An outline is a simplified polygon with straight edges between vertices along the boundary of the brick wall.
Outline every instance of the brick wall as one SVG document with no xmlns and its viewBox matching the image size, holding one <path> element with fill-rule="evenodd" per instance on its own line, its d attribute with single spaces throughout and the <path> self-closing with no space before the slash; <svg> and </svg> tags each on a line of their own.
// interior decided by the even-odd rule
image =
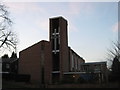
<svg viewBox="0 0 120 90">
<path fill-rule="evenodd" d="M 50 76 L 51 70 L 51 60 L 50 62 L 51 58 L 50 51 L 50 46 L 49 42 L 45 41 L 40 41 L 42 42 L 37 42 L 39 43 L 32 45 L 34 46 L 29 47 L 26 49 L 20 52 L 19 68 L 19 74 L 30 74 L 31 76 L 31 82 L 37 84 L 35 85 L 40 85 L 42 83 L 49 83 L 51 82 L 50 78 L 51 80 Z M 42 73 L 43 72 L 45 73 Z"/>
</svg>

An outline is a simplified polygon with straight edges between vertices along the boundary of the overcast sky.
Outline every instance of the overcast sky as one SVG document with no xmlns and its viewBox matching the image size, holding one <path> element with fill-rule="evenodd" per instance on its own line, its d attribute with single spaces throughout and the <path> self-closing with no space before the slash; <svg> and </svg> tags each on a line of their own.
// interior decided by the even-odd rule
<svg viewBox="0 0 120 90">
<path fill-rule="evenodd" d="M 6 4 L 9 8 L 10 16 L 14 22 L 13 26 L 13 30 L 17 33 L 19 39 L 18 48 L 17 52 L 18 52 L 42 40 L 49 40 L 49 18 L 59 16 L 63 16 L 68 22 L 68 43 L 70 47 L 88 62 L 91 61 L 107 61 L 105 60 L 107 53 L 107 49 L 111 48 L 112 41 L 117 41 L 118 39 L 118 3 L 116 2 L 7 2 Z"/>
</svg>

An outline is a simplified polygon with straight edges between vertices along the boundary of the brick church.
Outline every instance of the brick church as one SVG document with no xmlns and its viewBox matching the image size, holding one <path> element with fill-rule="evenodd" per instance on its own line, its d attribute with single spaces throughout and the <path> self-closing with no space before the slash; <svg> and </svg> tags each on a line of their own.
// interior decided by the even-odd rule
<svg viewBox="0 0 120 90">
<path fill-rule="evenodd" d="M 29 74 L 31 77 L 30 81 L 36 84 L 36 85 L 45 84 L 55 83 L 61 81 L 63 78 L 64 73 L 67 72 L 80 71 L 81 68 L 80 64 L 85 62 L 85 60 L 72 50 L 68 45 L 68 41 L 67 24 L 68 26 L 67 20 L 62 17 L 55 17 L 49 19 L 49 41 L 43 40 L 25 49 L 20 52 L 19 63 L 19 74 Z"/>
<path fill-rule="evenodd" d="M 83 69 L 82 69 L 81 65 L 85 63 L 85 60 L 81 57 L 73 50 L 68 46 L 68 35 L 67 30 L 68 32 L 67 25 L 68 25 L 67 20 L 62 17 L 55 17 L 49 19 L 49 41 L 43 40 L 21 51 L 19 57 L 19 71 L 18 69 L 19 74 L 25 74 L 30 75 L 30 82 L 34 84 L 38 87 L 42 84 L 55 84 L 60 82 L 63 81 L 65 75 L 68 74 L 80 73 Z"/>
</svg>

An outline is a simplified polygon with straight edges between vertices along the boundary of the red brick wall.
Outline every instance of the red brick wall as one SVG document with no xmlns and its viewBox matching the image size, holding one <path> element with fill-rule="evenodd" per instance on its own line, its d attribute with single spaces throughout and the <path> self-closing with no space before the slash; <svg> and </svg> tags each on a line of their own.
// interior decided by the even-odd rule
<svg viewBox="0 0 120 90">
<path fill-rule="evenodd" d="M 20 52 L 19 67 L 19 73 L 22 74 L 30 74 L 31 76 L 31 81 L 36 82 L 40 82 L 41 80 L 40 75 L 41 77 L 40 70 L 41 70 L 40 67 L 40 62 L 41 64 L 40 59 L 40 46 L 41 46 L 40 42 L 36 44 L 35 45 L 28 48 Z"/>
<path fill-rule="evenodd" d="M 51 58 L 50 51 L 50 46 L 49 42 L 45 41 L 40 41 L 42 42 L 39 42 L 36 44 L 20 52 L 19 68 L 19 74 L 30 74 L 31 76 L 31 82 L 36 83 L 37 86 L 37 84 L 40 85 L 42 79 L 41 75 L 42 76 L 41 72 L 42 64 L 43 62 L 44 66 L 44 79 L 45 81 L 43 82 L 49 83 L 51 78 L 50 79 L 51 67 L 51 60 L 50 62 Z"/>
<path fill-rule="evenodd" d="M 66 72 L 69 71 L 69 67 L 68 54 L 68 40 L 67 27 L 67 21 L 64 19 L 62 18 L 61 17 L 59 22 L 60 24 L 60 45 L 61 43 L 60 48 L 60 62 L 61 66 L 60 64 L 61 67 L 60 68 L 62 72 Z"/>
<path fill-rule="evenodd" d="M 51 46 L 50 42 L 45 44 L 47 45 L 44 47 L 46 47 L 45 50 L 45 64 L 44 69 L 45 67 L 45 83 L 48 83 L 46 84 L 52 83 L 52 62 L 51 51 L 50 53 L 51 49 L 50 51 Z"/>
</svg>

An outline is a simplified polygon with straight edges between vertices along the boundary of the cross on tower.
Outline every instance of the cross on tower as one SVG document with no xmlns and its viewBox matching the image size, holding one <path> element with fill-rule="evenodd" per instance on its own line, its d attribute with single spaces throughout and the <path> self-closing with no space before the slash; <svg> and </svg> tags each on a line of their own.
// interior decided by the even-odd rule
<svg viewBox="0 0 120 90">
<path fill-rule="evenodd" d="M 57 33 L 57 31 L 58 30 L 54 29 L 54 33 L 52 34 L 53 36 L 54 43 L 54 47 L 53 51 L 56 55 L 56 52 L 59 52 L 59 50 L 57 50 L 57 38 L 59 38 L 59 35 L 58 37 L 59 33 Z"/>
</svg>

